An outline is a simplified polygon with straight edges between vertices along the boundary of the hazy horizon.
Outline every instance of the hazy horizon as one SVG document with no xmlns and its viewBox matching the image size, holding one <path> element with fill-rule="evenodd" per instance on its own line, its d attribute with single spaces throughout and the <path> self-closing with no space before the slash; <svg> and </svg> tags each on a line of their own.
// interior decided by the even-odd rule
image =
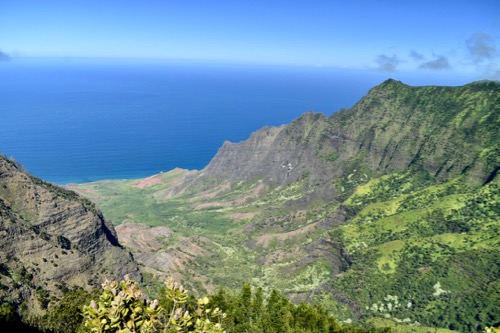
<svg viewBox="0 0 500 333">
<path fill-rule="evenodd" d="M 500 40 L 499 3 L 491 0 L 467 1 L 447 1 L 393 2 L 381 0 L 338 2 L 334 1 L 270 1 L 234 2 L 217 0 L 209 2 L 198 1 L 182 2 L 148 0 L 139 2 L 122 0 L 98 1 L 20 0 L 15 2 L 0 2 L 0 51 L 3 59 L 33 57 L 126 59 L 139 59 L 151 61 L 197 61 L 234 64 L 296 66 L 374 70 L 388 73 L 411 72 L 426 74 L 435 73 L 454 75 L 460 74 L 473 75 L 479 79 L 500 79 L 499 54 L 496 43 Z"/>
</svg>

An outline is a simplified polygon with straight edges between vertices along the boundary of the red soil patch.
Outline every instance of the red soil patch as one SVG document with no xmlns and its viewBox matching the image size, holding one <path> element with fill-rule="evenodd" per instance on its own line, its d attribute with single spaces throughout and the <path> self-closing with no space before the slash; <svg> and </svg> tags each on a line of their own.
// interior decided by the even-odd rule
<svg viewBox="0 0 500 333">
<path fill-rule="evenodd" d="M 158 174 L 140 180 L 135 184 L 132 186 L 134 187 L 142 189 L 148 187 L 155 186 L 153 185 L 161 184 L 163 181 L 160 174 Z"/>
</svg>

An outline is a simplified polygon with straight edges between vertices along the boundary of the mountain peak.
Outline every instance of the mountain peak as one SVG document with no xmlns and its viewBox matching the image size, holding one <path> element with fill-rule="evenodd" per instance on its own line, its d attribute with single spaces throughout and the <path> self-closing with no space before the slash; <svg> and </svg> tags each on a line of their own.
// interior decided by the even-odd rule
<svg viewBox="0 0 500 333">
<path fill-rule="evenodd" d="M 402 81 L 391 78 L 390 78 L 386 80 L 381 83 L 380 85 L 384 85 L 395 84 L 397 85 L 404 84 Z"/>
<path fill-rule="evenodd" d="M 399 87 L 411 87 L 401 81 L 390 78 L 389 78 L 374 88 L 375 89 L 380 88 Z"/>
<path fill-rule="evenodd" d="M 475 86 L 492 87 L 496 87 L 500 86 L 500 81 L 498 80 L 478 80 L 480 81 L 475 81 L 468 84 L 465 86 Z"/>
</svg>

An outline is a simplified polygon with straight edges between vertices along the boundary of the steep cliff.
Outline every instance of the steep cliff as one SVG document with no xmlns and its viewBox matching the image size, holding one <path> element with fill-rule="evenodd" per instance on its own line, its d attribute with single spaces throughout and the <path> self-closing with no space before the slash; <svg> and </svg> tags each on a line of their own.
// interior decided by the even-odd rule
<svg viewBox="0 0 500 333">
<path fill-rule="evenodd" d="M 420 168 L 427 171 L 433 176 L 443 180 L 466 174 L 483 183 L 496 167 L 488 159 L 494 155 L 484 149 L 494 149 L 499 139 L 498 125 L 500 114 L 500 82 L 478 82 L 458 87 L 438 87 L 434 86 L 412 87 L 395 80 L 388 80 L 373 89 L 358 103 L 352 109 L 333 114 L 330 119 L 333 125 L 332 130 L 337 131 L 350 138 L 350 144 L 340 150 L 342 154 L 365 152 L 367 156 L 362 159 L 371 170 L 385 173 L 404 170 L 408 168 Z"/>
<path fill-rule="evenodd" d="M 55 300 L 62 295 L 62 291 L 75 286 L 87 288 L 94 287 L 99 284 L 107 277 L 122 277 L 125 273 L 140 279 L 138 268 L 130 253 L 119 244 L 113 226 L 107 222 L 92 203 L 74 193 L 30 176 L 23 169 L 3 156 L 0 156 L 0 283 L 2 287 L 0 291 L 0 299 L 18 306 L 22 305 L 26 313 L 35 314 L 46 308 L 51 300 Z"/>
<path fill-rule="evenodd" d="M 208 166 L 200 172 L 187 175 L 184 181 L 169 190 L 169 195 L 196 191 L 213 187 L 214 182 L 252 182 L 259 181 L 272 187 L 290 184 L 302 178 L 307 177 L 304 200 L 319 198 L 328 201 L 340 201 L 353 189 L 332 180 L 341 177 L 349 177 L 362 183 L 372 177 L 408 169 L 428 172 L 438 182 L 445 181 L 464 173 L 473 183 L 484 183 L 498 171 L 494 160 L 498 153 L 496 146 L 499 140 L 498 126 L 500 106 L 499 83 L 490 81 L 472 83 L 461 87 L 412 87 L 391 79 L 374 88 L 352 108 L 335 113 L 329 118 L 321 114 L 308 112 L 288 125 L 277 127 L 266 127 L 252 134 L 248 140 L 238 143 L 225 142 Z"/>
</svg>

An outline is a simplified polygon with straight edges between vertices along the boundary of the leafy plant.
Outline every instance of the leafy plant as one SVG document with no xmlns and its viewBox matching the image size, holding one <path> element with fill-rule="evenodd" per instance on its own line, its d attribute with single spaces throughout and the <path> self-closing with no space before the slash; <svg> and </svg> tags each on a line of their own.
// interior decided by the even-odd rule
<svg viewBox="0 0 500 333">
<path fill-rule="evenodd" d="M 166 283 L 165 297 L 170 306 L 166 308 L 160 306 L 158 300 L 149 301 L 144 299 L 144 295 L 135 282 L 127 277 L 122 282 L 112 281 L 106 281 L 102 285 L 104 290 L 97 303 L 93 300 L 83 308 L 84 323 L 82 331 L 87 332 L 106 333 L 111 332 L 124 333 L 175 332 L 199 332 L 222 333 L 223 329 L 220 320 L 225 316 L 218 308 L 212 309 L 206 307 L 209 302 L 207 297 L 198 300 L 196 310 L 192 314 L 184 307 L 189 297 L 185 289 L 169 278 Z"/>
</svg>

